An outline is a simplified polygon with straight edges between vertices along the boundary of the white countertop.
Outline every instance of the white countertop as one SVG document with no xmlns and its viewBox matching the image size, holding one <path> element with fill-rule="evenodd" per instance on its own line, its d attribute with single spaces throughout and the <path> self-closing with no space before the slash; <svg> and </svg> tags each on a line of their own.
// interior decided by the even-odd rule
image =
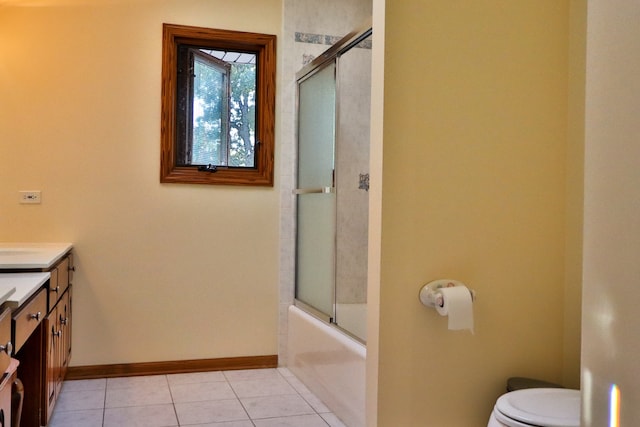
<svg viewBox="0 0 640 427">
<path fill-rule="evenodd" d="M 0 282 L 0 306 L 12 295 L 15 293 L 16 289 L 15 285 L 7 283 L 2 282 L 1 284 Z"/>
<path fill-rule="evenodd" d="M 5 304 L 13 308 L 17 308 L 27 301 L 29 297 L 33 295 L 50 277 L 50 272 L 35 272 L 33 273 L 4 273 L 0 274 L 0 289 L 15 287 L 15 291 L 7 296 Z"/>
<path fill-rule="evenodd" d="M 68 243 L 14 243 L 0 242 L 0 270 L 5 269 L 47 269 L 51 267 L 70 250 L 72 249 L 72 244 Z"/>
</svg>

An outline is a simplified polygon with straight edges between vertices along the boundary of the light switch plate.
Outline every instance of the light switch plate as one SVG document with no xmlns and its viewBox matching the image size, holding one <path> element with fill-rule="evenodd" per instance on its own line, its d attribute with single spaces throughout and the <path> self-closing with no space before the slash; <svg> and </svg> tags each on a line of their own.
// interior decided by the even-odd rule
<svg viewBox="0 0 640 427">
<path fill-rule="evenodd" d="M 21 191 L 19 192 L 20 196 L 20 203 L 23 204 L 40 204 L 41 202 L 41 191 L 37 190 L 35 191 Z"/>
</svg>

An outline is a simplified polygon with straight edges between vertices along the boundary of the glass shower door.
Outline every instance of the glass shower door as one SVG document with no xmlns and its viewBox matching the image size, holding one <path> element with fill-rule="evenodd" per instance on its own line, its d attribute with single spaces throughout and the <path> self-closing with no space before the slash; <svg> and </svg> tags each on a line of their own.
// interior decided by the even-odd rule
<svg viewBox="0 0 640 427">
<path fill-rule="evenodd" d="M 335 322 L 337 326 L 366 343 L 368 256 L 369 188 L 370 134 L 371 60 L 371 36 L 366 32 L 355 46 L 341 53 L 337 58 L 336 80 L 337 90 L 337 108 L 335 177 L 336 197 L 336 247 Z"/>
<path fill-rule="evenodd" d="M 336 197 L 335 190 L 335 150 L 336 94 L 335 63 L 330 63 L 299 83 L 298 90 L 298 165 L 297 188 L 294 192 L 297 196 L 296 279 L 296 299 L 332 321 L 334 316 L 335 284 Z"/>
</svg>

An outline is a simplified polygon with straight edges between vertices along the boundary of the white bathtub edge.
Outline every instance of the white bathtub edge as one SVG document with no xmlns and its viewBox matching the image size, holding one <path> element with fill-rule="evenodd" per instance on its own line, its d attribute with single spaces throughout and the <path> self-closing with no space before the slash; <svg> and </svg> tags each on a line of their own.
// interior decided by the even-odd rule
<svg viewBox="0 0 640 427">
<path fill-rule="evenodd" d="M 349 427 L 365 427 L 365 397 L 366 347 L 338 330 L 294 306 L 289 306 L 288 357 L 288 368 L 337 416 Z"/>
</svg>

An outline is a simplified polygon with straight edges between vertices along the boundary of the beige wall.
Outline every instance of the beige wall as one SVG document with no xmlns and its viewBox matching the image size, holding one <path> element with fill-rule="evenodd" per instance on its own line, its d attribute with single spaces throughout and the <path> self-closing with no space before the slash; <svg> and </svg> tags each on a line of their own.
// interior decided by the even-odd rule
<svg viewBox="0 0 640 427">
<path fill-rule="evenodd" d="M 582 259 L 584 196 L 584 150 L 585 104 L 586 18 L 587 0 L 570 0 L 569 71 L 569 99 L 567 161 L 566 236 L 564 315 L 563 386 L 575 388 L 580 388 L 581 321 L 582 307 Z"/>
<path fill-rule="evenodd" d="M 558 382 L 563 380 L 563 337 L 567 188 L 574 189 L 567 181 L 569 2 L 553 0 L 481 1 L 386 2 L 385 23 L 383 166 L 380 302 L 378 425 L 476 427 L 485 424 L 497 396 L 503 392 L 509 376 L 528 376 Z M 446 319 L 419 304 L 417 293 L 423 283 L 436 278 L 460 279 L 478 292 L 475 333 L 447 331 Z"/>
<path fill-rule="evenodd" d="M 162 22 L 279 34 L 281 29 L 281 1 L 164 0 L 38 1 L 10 0 L 0 7 L 0 223 L 0 241 L 71 241 L 75 246 L 78 269 L 75 282 L 74 365 L 121 363 L 273 354 L 277 352 L 278 191 L 273 188 L 244 188 L 211 186 L 163 185 L 159 183 L 161 43 Z M 42 190 L 43 203 L 38 206 L 18 205 L 18 190 Z"/>
</svg>

